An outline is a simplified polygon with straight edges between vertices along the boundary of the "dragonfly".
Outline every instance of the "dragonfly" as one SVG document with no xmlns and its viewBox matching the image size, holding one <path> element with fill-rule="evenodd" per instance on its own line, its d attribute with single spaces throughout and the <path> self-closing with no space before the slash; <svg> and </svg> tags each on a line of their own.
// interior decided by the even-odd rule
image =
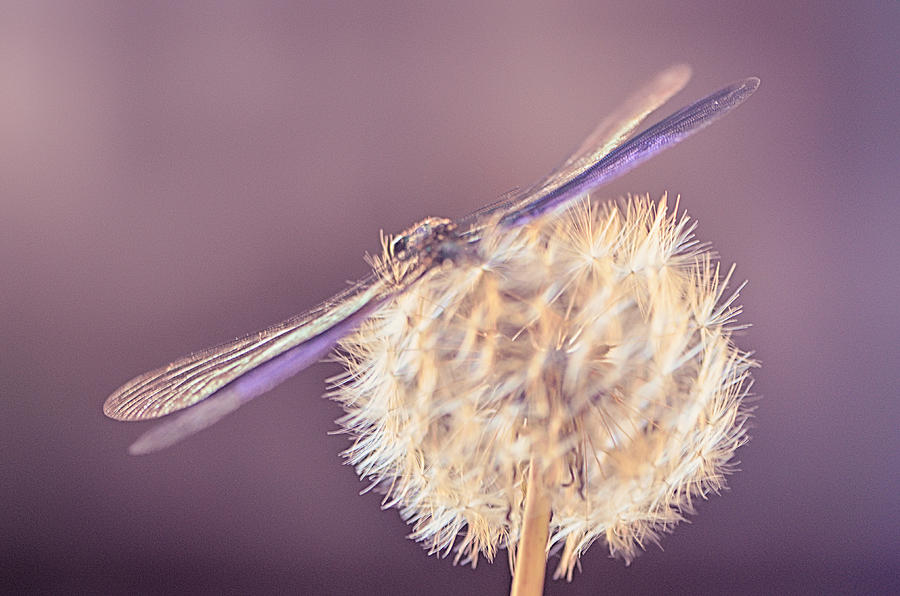
<svg viewBox="0 0 900 596">
<path fill-rule="evenodd" d="M 542 216 L 550 216 L 606 183 L 632 170 L 639 164 L 697 132 L 744 102 L 758 87 L 759 79 L 752 77 L 735 82 L 695 102 L 635 135 L 638 125 L 684 87 L 692 74 L 689 66 L 681 64 L 666 69 L 635 92 L 616 110 L 605 118 L 567 159 L 535 185 L 506 194 L 503 198 L 456 221 L 435 217 L 427 218 L 395 236 L 382 237 L 383 256 L 374 259 L 373 273 L 310 309 L 268 328 L 186 356 L 136 377 L 119 387 L 106 400 L 102 409 L 109 418 L 124 421 L 145 421 L 173 414 L 139 437 L 128 450 L 132 454 L 146 454 L 168 447 L 205 428 L 320 360 L 378 309 L 411 289 L 437 267 L 453 266 L 477 255 L 480 240 L 488 228 L 514 229 Z"/>
</svg>

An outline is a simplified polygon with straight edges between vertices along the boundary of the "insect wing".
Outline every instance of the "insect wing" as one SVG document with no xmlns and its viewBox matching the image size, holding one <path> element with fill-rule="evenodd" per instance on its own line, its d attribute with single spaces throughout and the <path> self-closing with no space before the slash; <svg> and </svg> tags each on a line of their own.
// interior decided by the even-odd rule
<svg viewBox="0 0 900 596">
<path fill-rule="evenodd" d="M 525 189 L 514 189 L 494 202 L 467 216 L 463 221 L 486 220 L 485 216 L 526 204 L 564 184 L 592 166 L 602 157 L 624 142 L 648 115 L 660 107 L 685 86 L 691 75 L 690 67 L 683 64 L 673 66 L 660 73 L 634 93 L 615 111 L 603 119 L 592 132 L 570 156 L 538 182 Z"/>
<path fill-rule="evenodd" d="M 353 330 L 357 325 L 382 303 L 383 299 L 369 301 L 342 318 L 343 313 L 335 313 L 339 320 L 317 335 L 285 351 L 244 373 L 199 403 L 159 423 L 130 446 L 129 453 L 133 455 L 147 454 L 167 447 L 215 423 L 250 400 L 268 391 L 317 361 L 333 348 L 336 342 Z"/>
<path fill-rule="evenodd" d="M 109 396 L 104 404 L 104 413 L 111 418 L 128 421 L 147 420 L 170 414 L 206 399 L 255 369 L 271 362 L 270 366 L 259 370 L 252 380 L 240 386 L 241 404 L 313 363 L 339 339 L 348 333 L 364 318 L 392 294 L 381 280 L 371 276 L 314 308 L 261 331 L 185 357 L 166 366 L 138 376 L 122 386 Z M 274 383 L 268 381 L 280 379 Z"/>
<path fill-rule="evenodd" d="M 728 86 L 686 107 L 620 145 L 616 146 L 616 139 L 610 139 L 601 145 L 603 123 L 559 170 L 534 187 L 500 219 L 501 225 L 512 226 L 524 224 L 538 216 L 562 206 L 568 202 L 629 171 L 647 159 L 707 126 L 739 105 L 757 89 L 760 79 L 751 77 Z M 596 150 L 592 149 L 591 141 L 597 142 Z M 666 71 L 655 82 L 665 79 Z M 639 118 L 628 131 L 632 130 L 640 120 Z M 627 136 L 627 131 L 616 137 Z M 662 88 L 659 97 L 665 96 Z M 627 107 L 621 113 L 628 113 Z"/>
<path fill-rule="evenodd" d="M 614 112 L 602 120 L 576 151 L 545 178 L 529 189 L 528 193 L 532 196 L 544 195 L 555 188 L 564 184 L 589 168 L 601 158 L 623 143 L 648 115 L 658 109 L 687 84 L 691 75 L 691 68 L 686 65 L 676 65 L 662 72 L 632 95 Z"/>
</svg>

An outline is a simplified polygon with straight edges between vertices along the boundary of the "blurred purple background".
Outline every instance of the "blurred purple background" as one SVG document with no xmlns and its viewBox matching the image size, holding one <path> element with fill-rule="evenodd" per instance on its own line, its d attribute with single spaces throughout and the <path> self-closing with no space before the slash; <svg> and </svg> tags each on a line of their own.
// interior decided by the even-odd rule
<svg viewBox="0 0 900 596">
<path fill-rule="evenodd" d="M 116 593 L 503 594 L 509 585 L 505 555 L 473 571 L 425 554 L 394 510 L 385 511 L 338 455 L 348 439 L 327 434 L 341 410 L 320 396 L 335 364 L 319 364 L 211 429 L 167 451 L 140 459 L 126 456 L 126 446 L 147 427 L 110 422 L 101 415 L 100 404 L 122 381 L 177 356 L 265 326 L 306 308 L 368 271 L 361 255 L 378 250 L 378 230 L 397 231 L 427 215 L 457 217 L 547 172 L 637 85 L 675 61 L 693 64 L 695 78 L 665 113 L 745 75 L 760 76 L 763 86 L 747 104 L 719 123 L 602 190 L 611 198 L 627 192 L 678 193 L 700 232 L 750 284 L 743 295 L 745 319 L 755 325 L 738 341 L 763 361 L 754 390 L 762 396 L 751 441 L 728 493 L 700 505 L 698 514 L 627 568 L 596 544 L 572 583 L 548 582 L 548 594 L 639 593 L 867 593 L 898 590 L 898 519 L 898 223 L 900 4 L 787 2 L 774 11 L 749 3 L 694 2 L 687 8 L 664 2 L 590 2 L 550 6 L 531 3 L 456 3 L 424 9 L 417 3 L 152 3 L 1 3 L 0 8 L 0 393 L 2 400 L 0 447 L 0 591 Z"/>
</svg>

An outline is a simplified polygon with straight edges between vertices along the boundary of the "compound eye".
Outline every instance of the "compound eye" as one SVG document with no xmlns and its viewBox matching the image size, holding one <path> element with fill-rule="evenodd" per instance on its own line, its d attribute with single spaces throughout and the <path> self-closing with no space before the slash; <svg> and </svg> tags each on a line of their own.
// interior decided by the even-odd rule
<svg viewBox="0 0 900 596">
<path fill-rule="evenodd" d="M 395 239 L 392 246 L 392 250 L 395 255 L 402 252 L 406 251 L 408 247 L 408 239 L 405 235 L 399 237 Z"/>
</svg>

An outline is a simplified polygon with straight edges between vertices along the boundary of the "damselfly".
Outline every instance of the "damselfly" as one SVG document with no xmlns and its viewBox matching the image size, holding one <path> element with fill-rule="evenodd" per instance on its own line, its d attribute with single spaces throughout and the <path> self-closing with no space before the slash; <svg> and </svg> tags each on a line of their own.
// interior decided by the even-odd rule
<svg viewBox="0 0 900 596">
<path fill-rule="evenodd" d="M 451 266 L 465 259 L 479 259 L 480 240 L 488 226 L 511 229 L 526 225 L 537 217 L 548 216 L 706 126 L 739 105 L 757 89 L 760 80 L 751 77 L 729 85 L 675 113 L 633 137 L 637 125 L 685 86 L 691 74 L 688 67 L 680 64 L 659 74 L 602 122 L 570 157 L 538 183 L 456 221 L 429 217 L 396 236 L 383 239 L 383 254 L 375 260 L 374 273 L 311 309 L 265 329 L 185 357 L 132 379 L 110 395 L 104 405 L 104 414 L 117 420 L 136 421 L 153 419 L 184 410 L 143 435 L 130 447 L 130 453 L 146 453 L 162 449 L 212 424 L 250 400 L 262 394 L 319 360 L 377 309 L 422 281 L 437 267 Z"/>
</svg>

